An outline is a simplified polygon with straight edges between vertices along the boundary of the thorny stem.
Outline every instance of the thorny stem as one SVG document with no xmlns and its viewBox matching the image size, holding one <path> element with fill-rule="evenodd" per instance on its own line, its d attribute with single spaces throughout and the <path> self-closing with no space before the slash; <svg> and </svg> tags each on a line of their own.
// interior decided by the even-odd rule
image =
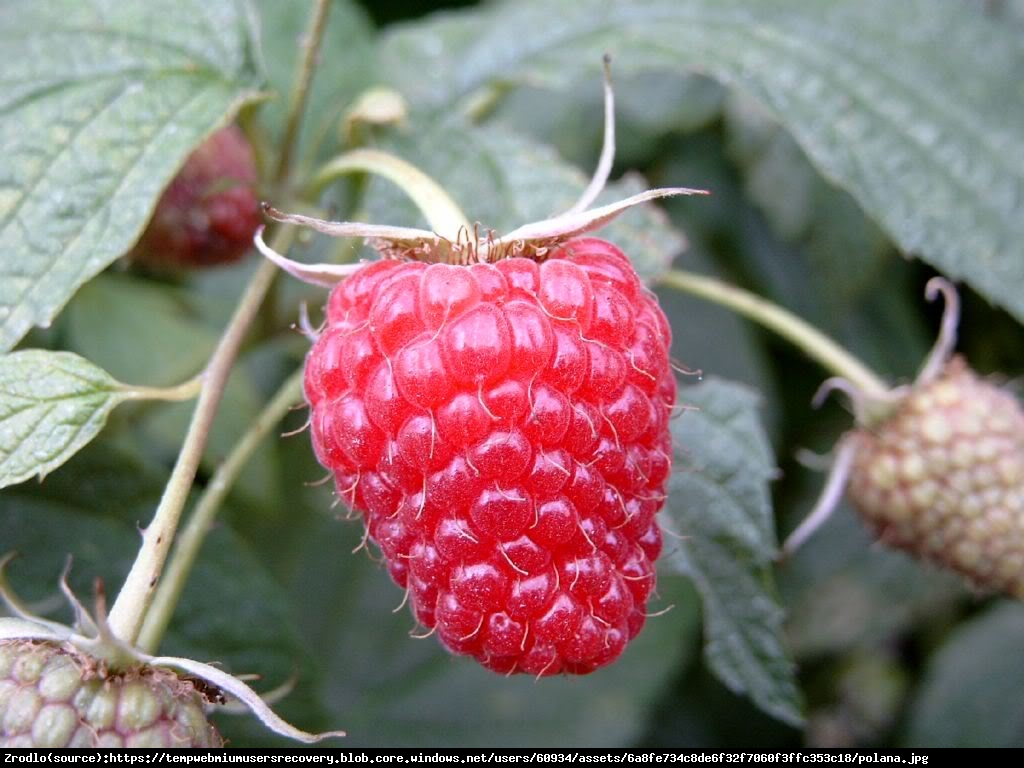
<svg viewBox="0 0 1024 768">
<path fill-rule="evenodd" d="M 673 269 L 660 279 L 663 284 L 700 297 L 729 308 L 775 332 L 795 345 L 828 370 L 850 382 L 867 400 L 887 401 L 890 388 L 883 380 L 844 348 L 805 321 L 781 307 L 759 296 L 716 279 Z"/>
<path fill-rule="evenodd" d="M 285 183 L 291 171 L 291 164 L 307 99 L 326 22 L 330 4 L 330 0 L 317 0 L 310 18 L 308 27 L 302 42 L 302 57 L 291 92 L 287 122 L 281 145 L 279 158 L 274 177 L 275 186 L 279 188 Z"/>
<path fill-rule="evenodd" d="M 254 452 L 272 429 L 302 397 L 303 372 L 301 368 L 285 381 L 274 396 L 216 471 L 207 485 L 186 525 L 178 537 L 176 547 L 160 583 L 138 638 L 138 647 L 148 653 L 155 653 L 170 621 L 179 598 L 203 543 L 222 504 L 241 471 Z"/>
<path fill-rule="evenodd" d="M 834 511 L 845 491 L 851 468 L 856 455 L 857 447 L 856 441 L 848 436 L 840 442 L 824 488 L 812 511 L 786 539 L 779 554 L 779 559 L 783 560 L 793 555 L 799 547 L 825 523 Z"/>
<path fill-rule="evenodd" d="M 177 461 L 151 523 L 144 531 L 142 545 L 109 614 L 109 625 L 115 636 L 130 644 L 135 642 L 152 599 L 198 468 L 216 412 L 243 339 L 277 273 L 276 267 L 271 262 L 262 262 L 251 279 L 203 374 L 202 389 Z M 293 234 L 289 229 L 280 229 L 274 240 L 279 248 L 286 249 Z"/>
</svg>

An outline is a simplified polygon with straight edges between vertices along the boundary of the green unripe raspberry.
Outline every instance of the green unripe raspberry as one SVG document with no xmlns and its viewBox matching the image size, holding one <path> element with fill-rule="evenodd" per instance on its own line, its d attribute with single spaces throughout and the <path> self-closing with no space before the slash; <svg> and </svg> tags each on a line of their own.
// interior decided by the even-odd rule
<svg viewBox="0 0 1024 768">
<path fill-rule="evenodd" d="M 168 670 L 142 666 L 122 672 L 107 672 L 102 664 L 67 645 L 44 641 L 0 640 L 0 747 L 221 747 L 224 742 L 205 716 L 206 699 L 191 680 L 180 678 Z"/>
<path fill-rule="evenodd" d="M 861 428 L 854 436 L 856 447 L 847 494 L 883 542 L 959 572 L 981 589 L 1005 591 L 1024 600 L 1024 410 L 1013 396 L 975 375 L 960 358 L 953 358 L 938 378 L 914 388 L 891 417 L 873 429 Z"/>
</svg>

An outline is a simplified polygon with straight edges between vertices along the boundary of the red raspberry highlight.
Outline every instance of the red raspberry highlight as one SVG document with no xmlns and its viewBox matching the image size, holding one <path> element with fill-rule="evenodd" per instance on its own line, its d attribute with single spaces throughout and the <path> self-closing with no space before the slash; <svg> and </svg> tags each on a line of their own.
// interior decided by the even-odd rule
<svg viewBox="0 0 1024 768">
<path fill-rule="evenodd" d="M 520 257 L 467 266 L 386 260 L 371 263 L 341 282 L 329 297 L 326 327 L 306 359 L 305 384 L 317 457 L 334 475 L 340 498 L 364 516 L 369 536 L 381 549 L 393 579 L 408 591 L 413 614 L 453 652 L 470 655 L 492 671 L 534 674 L 588 673 L 615 660 L 643 626 L 662 542 L 655 516 L 663 504 L 672 457 L 668 422 L 677 389 L 669 363 L 670 329 L 655 297 L 642 286 L 626 256 L 613 245 L 595 238 L 575 238 L 540 264 Z"/>
</svg>

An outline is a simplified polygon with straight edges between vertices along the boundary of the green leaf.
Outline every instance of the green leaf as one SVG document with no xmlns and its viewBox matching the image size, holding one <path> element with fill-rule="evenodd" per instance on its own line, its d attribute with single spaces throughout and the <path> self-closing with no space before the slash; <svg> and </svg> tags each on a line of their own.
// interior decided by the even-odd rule
<svg viewBox="0 0 1024 768">
<path fill-rule="evenodd" d="M 603 52 L 612 53 L 617 73 L 670 68 L 683 72 L 695 68 L 743 90 L 763 103 L 792 134 L 822 174 L 850 192 L 907 253 L 917 254 L 955 279 L 961 279 L 1024 321 L 1024 220 L 1019 205 L 1024 196 L 1024 100 L 1016 97 L 1024 74 L 1024 48 L 1011 25 L 997 25 L 960 0 L 827 0 L 811 3 L 801 0 L 640 0 L 628 3 L 603 0 L 552 3 L 545 0 L 516 0 L 399 28 L 387 37 L 378 58 L 385 78 L 419 106 L 443 110 L 519 83 L 568 89 L 584 67 L 596 74 Z"/>
<path fill-rule="evenodd" d="M 782 612 L 776 600 L 770 567 L 776 549 L 768 484 L 774 473 L 774 459 L 757 417 L 757 398 L 745 387 L 712 379 L 681 390 L 679 401 L 694 409 L 685 411 L 672 425 L 676 459 L 667 510 L 674 529 L 683 537 L 668 561 L 673 568 L 693 579 L 703 599 L 705 611 L 706 658 L 713 671 L 731 690 L 748 695 L 761 709 L 790 724 L 802 723 L 800 697 L 795 684 L 793 665 L 782 641 Z"/>
<path fill-rule="evenodd" d="M 387 148 L 435 178 L 464 209 L 469 219 L 501 234 L 527 223 L 544 219 L 571 208 L 588 181 L 580 171 L 562 161 L 552 149 L 496 125 L 472 126 L 454 117 L 418 123 L 413 131 L 403 131 L 392 136 Z M 647 204 L 627 212 L 599 232 L 627 252 L 641 278 L 653 279 L 666 269 L 685 242 L 658 208 Z M 411 203 L 393 185 L 374 179 L 367 205 L 367 221 L 414 226 L 426 224 Z M 647 188 L 638 175 L 608 185 L 595 206 L 619 200 Z"/>
<path fill-rule="evenodd" d="M 958 628 L 929 662 L 924 681 L 911 711 L 909 731 L 904 740 L 908 746 L 946 747 L 1024 747 L 1024 669 L 1020 662 L 1021 639 L 1024 635 L 1024 606 L 1017 603 L 1004 602 Z"/>
<path fill-rule="evenodd" d="M 81 289 L 68 306 L 64 318 L 67 322 L 67 346 L 101 366 L 121 380 L 147 386 L 172 386 L 194 376 L 202 369 L 216 345 L 217 337 L 213 329 L 198 321 L 185 301 L 187 297 L 180 289 L 125 275 L 105 274 L 99 276 Z"/>
<path fill-rule="evenodd" d="M 639 167 L 648 163 L 652 155 L 663 148 L 663 139 L 667 134 L 691 132 L 711 123 L 719 116 L 725 91 L 719 83 L 697 74 L 680 76 L 674 72 L 650 71 L 631 76 L 615 77 L 616 131 L 616 164 L 621 167 Z M 574 165 L 587 167 L 599 153 L 603 136 L 603 91 L 600 80 L 591 72 L 582 72 L 577 81 L 566 89 L 574 95 L 568 100 L 564 92 L 525 86 L 510 93 L 495 109 L 493 118 L 520 132 L 555 147 L 564 158 Z"/>
<path fill-rule="evenodd" d="M 727 103 L 724 113 L 729 155 L 743 166 L 745 194 L 765 215 L 776 232 L 789 243 L 803 245 L 800 261 L 817 282 L 823 321 L 849 316 L 856 300 L 876 292 L 883 272 L 892 266 L 892 247 L 888 239 L 861 211 L 851 196 L 822 178 L 815 170 L 793 138 L 756 101 L 734 93 Z M 779 283 L 789 283 L 791 293 L 797 294 L 807 286 L 793 285 L 794 266 L 788 258 L 782 266 L 776 263 L 775 268 L 782 273 Z"/>
<path fill-rule="evenodd" d="M 0 356 L 0 488 L 23 481 L 35 475 L 41 478 L 67 460 L 91 440 L 102 428 L 111 410 L 119 403 L 131 396 L 131 392 L 100 368 L 73 353 L 27 350 Z"/>
<path fill-rule="evenodd" d="M 0 350 L 10 349 L 33 325 L 48 325 L 76 290 L 130 248 L 141 232 L 161 192 L 194 147 L 231 117 L 241 104 L 256 97 L 261 78 L 252 47 L 253 24 L 244 0 L 9 0 L 0 5 L 0 47 L 5 65 L 0 80 L 0 154 L 4 159 L 0 177 Z"/>
</svg>

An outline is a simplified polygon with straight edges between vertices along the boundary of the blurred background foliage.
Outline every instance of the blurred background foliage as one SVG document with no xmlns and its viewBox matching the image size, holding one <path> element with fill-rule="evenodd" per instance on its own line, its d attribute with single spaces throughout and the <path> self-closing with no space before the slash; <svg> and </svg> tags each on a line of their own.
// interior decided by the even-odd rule
<svg viewBox="0 0 1024 768">
<path fill-rule="evenodd" d="M 409 639 L 414 624 L 381 564 L 360 550 L 361 525 L 342 522 L 304 434 L 265 442 L 244 472 L 190 582 L 165 645 L 168 653 L 223 661 L 234 672 L 259 672 L 266 690 L 291 681 L 295 689 L 276 708 L 305 729 L 343 727 L 351 734 L 345 746 L 613 746 L 743 748 L 946 745 L 1024 746 L 1024 666 L 1017 661 L 1024 636 L 1024 605 L 971 594 L 959 581 L 876 545 L 845 506 L 791 561 L 771 569 L 784 613 L 785 654 L 795 662 L 805 722 L 771 716 L 718 681 L 701 649 L 702 606 L 696 589 L 666 566 L 661 574 L 658 606 L 673 609 L 654 619 L 617 665 L 585 679 L 504 679 L 444 653 L 435 640 Z M 650 184 L 709 188 L 712 197 L 668 202 L 667 218 L 645 211 L 625 220 L 617 237 L 652 259 L 687 239 L 676 266 L 726 278 L 789 308 L 835 337 L 893 383 L 911 380 L 936 334 L 939 309 L 924 302 L 923 287 L 936 268 L 900 255 L 899 236 L 813 160 L 785 120 L 752 89 L 725 86 L 704 67 L 632 66 L 628 44 L 616 60 L 619 150 L 614 176 L 640 172 Z M 417 40 L 423 50 L 486 34 L 497 70 L 522 30 L 499 27 L 511 5 L 334 0 L 301 145 L 300 164 L 308 169 L 345 148 L 341 121 L 356 96 L 370 86 L 393 83 L 413 107 L 403 125 L 367 129 L 366 143 L 394 150 L 435 174 L 474 217 L 500 229 L 558 208 L 595 162 L 602 138 L 598 57 L 570 49 L 525 77 L 497 83 L 482 102 L 444 102 L 434 95 L 475 64 L 469 58 L 421 74 L 426 90 L 405 93 L 401 58 Z M 21 551 L 10 578 L 28 599 L 49 607 L 66 553 L 74 553 L 73 585 L 84 595 L 96 576 L 119 585 L 137 545 L 135 526 L 149 519 L 183 435 L 190 406 L 143 403 L 117 409 L 101 438 L 41 484 L 28 482 L 0 493 L 0 549 Z M 34 331 L 24 344 L 77 351 L 126 382 L 160 385 L 179 383 L 202 367 L 253 265 L 169 278 L 117 264 L 81 289 L 50 329 Z M 675 357 L 689 368 L 746 385 L 753 392 L 778 468 L 771 486 L 775 535 L 785 536 L 812 506 L 824 477 L 797 459 L 807 450 L 826 454 L 852 420 L 835 402 L 814 412 L 809 401 L 826 374 L 782 341 L 717 307 L 659 288 L 673 328 Z M 280 280 L 232 379 L 203 463 L 203 483 L 285 377 L 300 364 L 308 344 L 293 326 L 302 300 L 318 319 L 323 293 Z M 269 148 L 281 131 L 286 94 L 309 4 L 303 0 L 259 0 L 262 59 L 277 99 L 252 108 Z M 1011 314 L 964 285 L 960 348 L 980 371 L 1012 380 L 1024 374 L 1024 330 Z M 1016 0 L 900 4 L 895 23 L 932 31 L 931 13 L 997 33 L 1024 65 L 1024 6 Z M 330 188 L 319 203 L 329 212 L 412 226 L 415 213 L 385 184 L 347 181 Z M 278 743 L 250 718 L 218 715 L 219 725 L 238 746 Z M 337 257 L 338 244 L 305 237 L 295 251 L 303 259 Z M 453 37 L 435 36 L 429 15 L 450 7 Z M 971 91 L 973 61 L 959 61 L 957 87 Z M 816 1 L 774 3 L 793 18 Z M 1024 220 L 1024 183 L 1017 177 L 1016 213 Z M 295 412 L 280 431 L 302 427 L 304 412 Z M 1024 261 L 1018 242 L 1005 258 Z M 755 0 L 727 4 L 738 14 Z M 909 27 L 879 33 L 915 35 Z M 551 2 L 552 15 L 572 3 Z"/>
</svg>

